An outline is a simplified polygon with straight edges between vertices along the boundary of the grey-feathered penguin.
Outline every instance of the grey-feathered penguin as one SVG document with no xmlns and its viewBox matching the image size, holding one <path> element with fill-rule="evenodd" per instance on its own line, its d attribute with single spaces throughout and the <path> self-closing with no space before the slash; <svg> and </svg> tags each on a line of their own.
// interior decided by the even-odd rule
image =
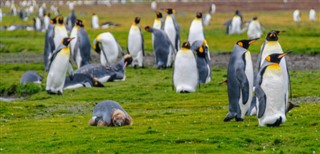
<svg viewBox="0 0 320 154">
<path fill-rule="evenodd" d="M 196 59 L 198 71 L 199 77 L 199 83 L 204 84 L 210 83 L 212 74 L 211 67 L 212 66 L 211 61 L 210 55 L 209 48 L 207 44 L 206 40 L 198 40 L 194 42 L 191 47 L 192 51 L 196 54 Z"/>
<path fill-rule="evenodd" d="M 39 74 L 34 71 L 30 70 L 31 71 L 26 71 L 28 72 L 24 73 L 20 80 L 20 84 L 25 84 L 30 82 L 35 83 L 39 83 L 41 84 L 43 77 L 39 75 Z"/>
<path fill-rule="evenodd" d="M 282 123 L 286 121 L 286 112 L 287 108 L 286 97 L 286 78 L 282 71 L 283 68 L 280 64 L 281 59 L 289 53 L 289 52 L 285 53 L 274 53 L 270 55 L 266 56 L 266 57 L 257 75 L 255 85 L 255 92 L 257 99 L 257 115 L 260 126 L 278 126 Z"/>
<path fill-rule="evenodd" d="M 120 104 L 116 102 L 111 100 L 107 100 L 99 103 L 95 106 L 92 114 L 92 118 L 89 121 L 89 125 L 92 126 L 121 126 L 130 125 L 134 122 L 133 121 L 129 114 L 122 108 Z"/>
<path fill-rule="evenodd" d="M 48 68 L 49 64 L 49 58 L 50 58 L 52 54 L 55 49 L 54 36 L 54 29 L 56 22 L 56 18 L 54 18 L 50 20 L 50 24 L 47 31 L 46 32 L 45 38 L 44 53 L 44 58 L 45 70 L 46 70 L 50 69 Z"/>
<path fill-rule="evenodd" d="M 77 19 L 75 22 L 75 25 L 72 30 L 71 33 L 70 37 L 72 37 L 74 38 L 71 42 L 70 44 L 72 56 L 78 67 L 79 68 L 90 63 L 91 49 L 90 41 L 87 33 L 84 28 L 84 26 L 82 20 Z"/>
<path fill-rule="evenodd" d="M 229 60 L 227 76 L 228 93 L 229 107 L 229 111 L 224 121 L 229 121 L 236 117 L 236 121 L 243 121 L 244 117 L 246 113 L 249 109 L 251 104 L 253 87 L 253 68 L 250 51 L 248 51 L 249 45 L 253 43 L 256 39 L 251 40 L 242 40 L 237 42 L 234 47 L 231 56 Z"/>
<path fill-rule="evenodd" d="M 156 64 L 158 69 L 172 66 L 172 61 L 168 60 L 169 58 L 169 56 L 174 57 L 174 53 L 170 52 L 170 50 L 175 50 L 169 38 L 166 33 L 162 30 L 157 29 L 147 26 L 145 28 L 146 31 L 151 32 L 154 36 L 153 45 L 153 49 L 155 53 Z M 170 55 L 171 54 L 173 55 Z"/>
</svg>

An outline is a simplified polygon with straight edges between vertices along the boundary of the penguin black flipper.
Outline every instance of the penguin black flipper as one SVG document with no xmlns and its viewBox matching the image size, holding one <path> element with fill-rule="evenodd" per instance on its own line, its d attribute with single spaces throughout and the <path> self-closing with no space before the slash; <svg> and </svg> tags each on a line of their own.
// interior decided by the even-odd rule
<svg viewBox="0 0 320 154">
<path fill-rule="evenodd" d="M 50 58 L 49 66 L 48 67 L 48 72 L 50 69 L 51 65 L 53 61 L 57 55 L 65 46 L 64 45 L 60 45 L 57 49 L 55 49 Z"/>
<path fill-rule="evenodd" d="M 266 44 L 266 42 L 265 40 L 261 47 L 260 51 L 257 58 L 257 64 L 256 64 L 258 72 L 260 70 L 261 62 L 262 58 L 261 60 L 262 56 L 262 54 Z"/>
<path fill-rule="evenodd" d="M 265 93 L 261 87 L 260 87 L 262 83 L 263 78 L 262 78 L 265 71 L 268 65 L 264 67 L 263 67 L 257 75 L 257 77 L 256 84 L 257 84 L 255 88 L 255 94 L 259 102 L 259 106 L 257 107 L 259 107 L 257 111 L 258 118 L 260 118 L 264 115 L 266 107 L 266 97 Z"/>
<path fill-rule="evenodd" d="M 249 83 L 245 73 L 245 65 L 242 67 L 240 67 L 244 70 L 237 69 L 236 72 L 237 76 L 237 80 L 239 81 L 241 89 L 242 99 L 242 103 L 245 104 L 246 104 L 249 98 Z"/>
<path fill-rule="evenodd" d="M 141 47 L 143 55 L 144 56 L 145 56 L 144 45 L 144 37 L 142 33 L 140 26 L 139 28 L 142 41 L 141 44 L 142 42 Z"/>
</svg>

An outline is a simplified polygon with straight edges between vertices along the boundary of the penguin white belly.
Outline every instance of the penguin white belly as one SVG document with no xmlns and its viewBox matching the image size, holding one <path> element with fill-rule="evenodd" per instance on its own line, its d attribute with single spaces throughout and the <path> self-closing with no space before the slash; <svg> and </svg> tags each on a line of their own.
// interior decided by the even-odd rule
<svg viewBox="0 0 320 154">
<path fill-rule="evenodd" d="M 71 32 L 70 37 L 73 38 L 74 38 L 70 43 L 71 51 L 72 55 L 76 54 L 76 58 L 75 60 L 78 67 L 82 66 L 81 65 L 82 58 L 81 57 L 80 49 L 79 46 L 77 50 L 75 50 L 76 47 L 75 46 L 78 41 L 78 31 L 79 29 L 75 27 L 74 27 Z M 79 43 L 78 46 L 80 45 Z"/>
<path fill-rule="evenodd" d="M 199 19 L 194 19 L 190 27 L 188 40 L 190 44 L 193 44 L 194 41 L 201 40 L 205 40 L 203 30 L 202 21 Z"/>
<path fill-rule="evenodd" d="M 190 92 L 194 92 L 196 91 L 196 87 L 198 83 L 198 79 L 197 66 L 196 61 L 194 55 L 191 50 L 187 51 L 182 51 L 180 50 L 177 55 L 176 57 L 174 71 L 174 75 L 173 77 L 174 81 L 174 85 L 176 89 L 176 92 L 180 92 L 185 91 Z"/>
<path fill-rule="evenodd" d="M 246 65 L 245 72 L 247 79 L 249 83 L 249 91 L 248 100 L 245 105 L 242 102 L 242 94 L 241 97 L 241 102 L 239 102 L 241 111 L 241 118 L 245 118 L 244 117 L 246 113 L 249 109 L 251 105 L 253 92 L 253 82 L 254 75 L 253 70 L 253 66 L 250 52 L 248 50 L 245 54 Z"/>
<path fill-rule="evenodd" d="M 173 19 L 169 16 L 168 15 L 165 21 L 165 25 L 164 30 L 168 36 L 170 41 L 171 41 L 172 45 L 173 43 L 174 48 L 176 48 L 175 43 L 176 31 L 174 26 Z"/>
<path fill-rule="evenodd" d="M 58 48 L 59 44 L 61 44 L 63 38 L 68 37 L 68 34 L 66 28 L 63 26 L 57 25 L 55 25 L 59 27 L 55 27 L 54 30 L 54 42 L 56 48 L 57 46 Z"/>
<path fill-rule="evenodd" d="M 118 45 L 115 39 L 111 33 L 104 33 L 104 34 L 99 36 L 99 41 L 100 41 L 102 46 L 102 50 L 100 54 L 100 60 L 101 64 L 105 66 L 115 64 L 117 63 L 117 58 L 119 54 L 119 50 Z M 105 56 L 107 57 L 107 61 L 105 57 Z M 103 54 L 102 52 L 106 53 L 104 54 L 106 55 Z"/>
<path fill-rule="evenodd" d="M 230 34 L 240 34 L 241 32 L 241 18 L 239 16 L 235 16 L 235 18 L 234 16 L 232 20 Z"/>
<path fill-rule="evenodd" d="M 284 87 L 284 83 L 283 79 L 284 79 L 281 68 L 280 67 L 276 68 L 271 68 L 275 66 L 269 66 L 265 71 L 265 72 L 263 76 L 263 80 L 261 84 L 261 88 L 262 88 L 266 96 L 266 106 L 264 114 L 258 121 L 260 126 L 265 126 L 269 124 L 274 124 L 281 116 L 283 122 L 287 121 L 286 120 L 285 111 L 286 113 L 284 97 L 285 99 Z M 259 102 L 257 108 L 259 111 Z"/>
<path fill-rule="evenodd" d="M 205 16 L 203 24 L 206 26 L 209 25 L 209 24 L 211 20 L 211 15 L 210 14 L 206 14 L 206 16 Z"/>
<path fill-rule="evenodd" d="M 131 57 L 132 55 L 133 60 L 132 65 L 139 65 L 141 68 L 143 59 L 142 48 L 142 40 L 141 33 L 138 27 L 136 26 L 131 26 L 131 28 L 129 32 L 128 43 L 128 47 Z"/>
<path fill-rule="evenodd" d="M 256 21 L 252 21 L 252 23 L 251 21 L 248 27 L 248 33 L 247 31 L 248 36 L 248 39 L 251 39 L 260 38 L 262 34 L 261 29 L 261 28 L 260 24 Z"/>
<path fill-rule="evenodd" d="M 50 68 L 47 79 L 47 85 L 46 90 L 50 90 L 54 92 L 62 91 L 60 92 L 62 92 L 65 80 L 67 70 L 70 56 L 68 53 L 62 51 L 61 50 L 53 61 Z M 66 49 L 61 49 L 64 50 Z"/>
<path fill-rule="evenodd" d="M 98 17 L 97 16 L 93 16 L 92 19 L 92 28 L 94 29 L 98 29 L 99 28 Z"/>
<path fill-rule="evenodd" d="M 269 55 L 275 53 L 283 53 L 283 51 L 280 44 L 279 45 L 278 41 L 270 41 L 266 42 L 264 49 L 262 52 L 260 66 L 263 64 L 265 58 Z"/>
<path fill-rule="evenodd" d="M 159 19 L 155 19 L 153 26 L 153 28 L 160 29 L 161 29 L 161 21 Z"/>
</svg>

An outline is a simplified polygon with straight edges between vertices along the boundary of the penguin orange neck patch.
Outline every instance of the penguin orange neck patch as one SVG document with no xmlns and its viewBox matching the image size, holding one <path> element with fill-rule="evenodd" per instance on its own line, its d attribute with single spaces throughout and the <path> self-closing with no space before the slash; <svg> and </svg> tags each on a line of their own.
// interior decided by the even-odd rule
<svg viewBox="0 0 320 154">
<path fill-rule="evenodd" d="M 275 63 L 270 65 L 269 64 L 269 68 L 275 70 L 280 70 L 281 68 L 279 64 Z"/>
</svg>

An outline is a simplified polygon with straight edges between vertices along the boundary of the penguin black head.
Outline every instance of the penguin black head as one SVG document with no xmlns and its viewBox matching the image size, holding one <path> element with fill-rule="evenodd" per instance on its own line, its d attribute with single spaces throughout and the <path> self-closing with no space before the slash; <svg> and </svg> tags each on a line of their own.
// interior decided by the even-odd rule
<svg viewBox="0 0 320 154">
<path fill-rule="evenodd" d="M 56 24 L 56 20 L 57 22 L 56 18 L 54 18 L 50 20 L 50 24 Z"/>
<path fill-rule="evenodd" d="M 66 46 L 68 46 L 72 39 L 73 39 L 75 38 L 71 38 L 65 37 L 67 38 L 63 38 L 62 44 Z"/>
<path fill-rule="evenodd" d="M 156 12 L 157 18 L 163 18 L 162 13 L 157 11 Z"/>
<path fill-rule="evenodd" d="M 61 16 L 57 17 L 57 19 L 59 24 L 63 24 L 64 20 L 62 16 Z"/>
<path fill-rule="evenodd" d="M 139 24 L 141 19 L 140 17 L 135 17 L 135 21 L 134 19 L 135 24 Z"/>
<path fill-rule="evenodd" d="M 207 48 L 207 43 L 205 39 L 202 44 L 196 51 L 198 56 L 200 57 L 204 57 L 205 55 L 205 51 L 206 51 L 208 47 Z"/>
<path fill-rule="evenodd" d="M 201 19 L 202 17 L 202 13 L 201 12 L 197 12 L 196 14 L 196 18 Z"/>
<path fill-rule="evenodd" d="M 236 43 L 238 45 L 246 49 L 248 49 L 251 44 L 255 42 L 255 41 L 259 39 L 260 38 L 255 38 L 257 39 L 245 40 L 241 40 Z"/>
<path fill-rule="evenodd" d="M 171 8 L 167 8 L 169 9 L 166 9 L 167 14 L 173 14 L 177 12 L 173 9 Z"/>
<path fill-rule="evenodd" d="M 240 15 L 241 14 L 239 10 L 236 10 L 235 13 L 235 15 Z"/>
<path fill-rule="evenodd" d="M 75 24 L 81 27 L 84 27 L 82 20 L 78 19 L 76 19 Z"/>
<path fill-rule="evenodd" d="M 152 29 L 151 31 L 150 26 L 146 26 L 145 29 L 147 32 L 152 32 Z"/>
<path fill-rule="evenodd" d="M 125 67 L 130 65 L 132 63 L 133 59 L 131 55 L 130 54 L 126 54 L 124 57 L 124 59 Z"/>
<path fill-rule="evenodd" d="M 257 20 L 258 18 L 259 17 L 255 16 L 254 15 L 253 20 Z"/>
<path fill-rule="evenodd" d="M 190 44 L 187 40 L 187 42 L 185 42 L 182 44 L 182 48 L 190 49 Z"/>
<path fill-rule="evenodd" d="M 266 39 L 268 41 L 277 41 L 278 39 L 278 35 L 283 32 L 284 32 L 286 31 L 281 31 L 273 30 L 271 31 L 267 34 Z"/>
<path fill-rule="evenodd" d="M 276 53 L 269 55 L 264 59 L 269 62 L 278 63 L 279 64 L 282 58 L 287 55 L 291 53 L 291 51 L 287 51 L 289 52 L 281 53 L 283 54 Z"/>
</svg>

